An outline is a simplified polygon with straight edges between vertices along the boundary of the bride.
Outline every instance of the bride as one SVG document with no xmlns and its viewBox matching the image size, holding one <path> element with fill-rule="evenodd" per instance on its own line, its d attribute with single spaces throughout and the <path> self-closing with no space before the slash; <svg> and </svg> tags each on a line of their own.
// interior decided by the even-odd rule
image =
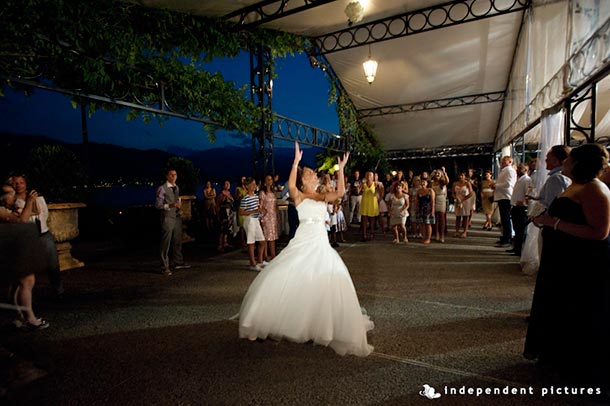
<svg viewBox="0 0 610 406">
<path fill-rule="evenodd" d="M 239 336 L 250 340 L 271 338 L 276 340 L 285 339 L 299 343 L 310 341 L 320 345 L 329 346 L 340 355 L 351 354 L 366 357 L 374 348 L 367 343 L 367 332 L 375 326 L 362 311 L 349 273 L 340 256 L 330 245 L 325 227 L 326 204 L 342 197 L 345 189 L 343 171 L 349 157 L 349 152 L 338 158 L 339 174 L 336 192 L 317 193 L 318 179 L 314 170 L 306 167 L 301 170 L 298 166 L 303 154 L 295 141 L 295 157 L 288 183 L 289 191 L 297 209 L 300 223 L 295 235 L 286 248 L 254 279 L 243 300 L 239 316 Z"/>
</svg>

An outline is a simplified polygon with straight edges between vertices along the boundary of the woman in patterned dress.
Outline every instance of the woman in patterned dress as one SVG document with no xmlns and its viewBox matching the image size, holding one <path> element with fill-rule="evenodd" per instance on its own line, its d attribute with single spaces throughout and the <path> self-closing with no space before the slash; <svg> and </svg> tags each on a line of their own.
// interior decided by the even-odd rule
<svg viewBox="0 0 610 406">
<path fill-rule="evenodd" d="M 274 183 L 273 179 L 269 174 L 265 178 L 264 186 L 259 194 L 260 202 L 260 206 L 263 210 L 263 215 L 261 219 L 261 223 L 267 246 L 266 247 L 266 261 L 272 260 L 276 255 L 276 245 L 275 243 L 278 238 L 278 211 L 276 203 L 276 196 L 274 190 Z"/>
<path fill-rule="evenodd" d="M 218 210 L 218 214 L 220 229 L 218 251 L 223 253 L 226 248 L 230 248 L 227 239 L 228 235 L 232 234 L 234 226 L 234 222 L 235 214 L 233 209 L 234 205 L 234 199 L 230 191 L 231 183 L 226 179 L 223 184 L 223 188 L 216 198 L 216 206 Z"/>
<path fill-rule="evenodd" d="M 442 168 L 433 172 L 432 175 L 431 186 L 435 193 L 435 209 L 434 207 L 436 221 L 434 226 L 435 232 L 435 240 L 444 243 L 447 220 L 446 214 L 447 204 L 447 184 L 450 182 L 444 166 Z"/>
<path fill-rule="evenodd" d="M 429 187 L 429 181 L 426 179 L 421 179 L 421 187 L 417 190 L 418 209 L 416 221 L 420 224 L 420 230 L 423 235 L 422 244 L 430 244 L 432 232 L 432 225 L 435 224 L 435 193 L 433 189 Z"/>
</svg>

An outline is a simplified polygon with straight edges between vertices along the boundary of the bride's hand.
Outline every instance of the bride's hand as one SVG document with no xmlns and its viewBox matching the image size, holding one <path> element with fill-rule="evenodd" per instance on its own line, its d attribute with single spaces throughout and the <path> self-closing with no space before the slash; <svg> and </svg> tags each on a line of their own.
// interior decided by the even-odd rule
<svg viewBox="0 0 610 406">
<path fill-rule="evenodd" d="M 349 158 L 349 151 L 345 153 L 344 152 L 343 161 L 340 156 L 339 158 L 338 156 L 338 163 L 340 172 L 341 171 L 343 170 Z"/>
<path fill-rule="evenodd" d="M 300 149 L 297 141 L 295 141 L 295 150 L 294 165 L 298 165 L 301 160 L 303 155 L 303 151 L 301 150 Z"/>
</svg>

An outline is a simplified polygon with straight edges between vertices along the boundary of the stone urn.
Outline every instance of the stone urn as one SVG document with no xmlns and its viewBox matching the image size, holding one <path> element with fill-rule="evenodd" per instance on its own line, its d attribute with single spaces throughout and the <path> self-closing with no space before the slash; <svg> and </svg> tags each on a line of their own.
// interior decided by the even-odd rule
<svg viewBox="0 0 610 406">
<path fill-rule="evenodd" d="M 83 267 L 84 263 L 72 257 L 70 241 L 79 235 L 78 220 L 78 209 L 86 207 L 85 203 L 58 203 L 54 204 L 48 204 L 49 214 L 47 222 L 50 231 L 54 237 L 59 259 L 60 271 Z"/>
<path fill-rule="evenodd" d="M 180 197 L 182 203 L 181 212 L 182 222 L 183 220 L 182 227 L 182 243 L 191 242 L 195 240 L 192 236 L 188 235 L 187 230 L 186 222 L 192 220 L 192 206 L 196 199 L 196 195 L 184 195 Z"/>
</svg>

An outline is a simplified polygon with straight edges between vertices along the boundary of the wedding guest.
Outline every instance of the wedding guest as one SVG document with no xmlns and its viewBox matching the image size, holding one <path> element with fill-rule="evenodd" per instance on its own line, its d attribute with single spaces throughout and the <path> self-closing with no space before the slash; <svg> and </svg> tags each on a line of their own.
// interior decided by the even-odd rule
<svg viewBox="0 0 610 406">
<path fill-rule="evenodd" d="M 386 229 L 386 225 L 388 225 L 388 221 L 385 220 L 388 219 L 388 209 L 387 204 L 385 201 L 385 190 L 384 185 L 379 179 L 378 173 L 374 173 L 374 180 L 376 184 L 376 194 L 378 202 L 379 212 L 379 217 L 378 215 L 379 223 L 379 227 L 381 230 L 383 235 L 385 235 Z"/>
<path fill-rule="evenodd" d="M 435 224 L 435 194 L 433 189 L 429 187 L 429 183 L 428 179 L 421 179 L 421 187 L 419 188 L 417 193 L 418 209 L 417 217 L 416 221 L 420 224 L 420 229 L 423 235 L 422 244 L 430 244 L 432 232 L 432 225 Z"/>
<path fill-rule="evenodd" d="M 241 215 L 239 209 L 241 200 L 247 193 L 247 188 L 245 182 L 247 178 L 244 176 L 242 176 L 239 183 L 236 188 L 234 194 L 235 207 L 237 218 L 236 230 L 234 230 L 234 233 L 239 233 L 239 240 L 242 247 L 245 244 L 246 240 L 245 232 L 243 224 L 246 217 Z"/>
<path fill-rule="evenodd" d="M 527 215 L 526 196 L 531 184 L 531 179 L 528 173 L 528 166 L 522 163 L 517 166 L 517 173 L 518 179 L 513 190 L 513 193 L 511 197 L 511 217 L 514 230 L 513 247 L 507 251 L 520 257 L 522 246 L 524 241 L 525 231 L 527 223 Z"/>
<path fill-rule="evenodd" d="M 509 156 L 503 156 L 501 162 L 501 170 L 496 181 L 492 181 L 491 185 L 494 190 L 494 201 L 497 203 L 502 227 L 502 236 L 496 245 L 499 247 L 509 247 L 512 239 L 512 226 L 510 214 L 511 205 L 510 201 L 516 181 L 516 172 L 512 165 L 512 158 Z"/>
<path fill-rule="evenodd" d="M 278 212 L 275 192 L 274 191 L 274 185 L 272 177 L 269 175 L 265 177 L 264 188 L 259 192 L 260 203 L 259 203 L 262 209 L 261 225 L 265 239 L 266 248 L 265 246 L 266 260 L 268 261 L 272 260 L 276 255 L 276 241 L 279 237 L 278 228 Z"/>
<path fill-rule="evenodd" d="M 353 178 L 349 182 L 350 185 L 349 190 L 350 208 L 349 217 L 347 220 L 348 224 L 354 222 L 354 213 L 357 219 L 356 223 L 360 224 L 361 220 L 360 209 L 362 198 L 362 181 L 360 178 L 360 173 L 358 169 L 353 172 Z"/>
<path fill-rule="evenodd" d="M 161 275 L 172 276 L 171 265 L 176 270 L 191 267 L 184 262 L 182 251 L 182 233 L 181 202 L 178 185 L 176 183 L 178 178 L 177 171 L 170 167 L 166 172 L 166 182 L 157 188 L 155 206 L 160 213 L 161 231 L 161 235 L 160 254 L 162 267 Z M 170 257 L 170 248 L 171 250 L 171 260 Z"/>
<path fill-rule="evenodd" d="M 228 236 L 232 234 L 235 226 L 234 221 L 235 217 L 233 208 L 234 206 L 234 199 L 230 191 L 231 183 L 226 179 L 223 184 L 223 188 L 217 197 L 216 206 L 218 209 L 218 214 L 220 229 L 218 248 L 217 248 L 219 252 L 224 252 L 225 249 L 230 248 L 228 241 Z"/>
<path fill-rule="evenodd" d="M 422 238 L 422 232 L 416 219 L 418 213 L 418 209 L 417 192 L 421 185 L 421 178 L 418 176 L 413 176 L 411 186 L 408 190 L 410 204 L 409 209 L 409 217 L 411 224 L 413 238 Z M 413 173 L 410 170 L 409 173 Z"/>
<path fill-rule="evenodd" d="M 344 236 L 344 232 L 346 232 L 347 228 L 347 223 L 344 215 L 343 208 L 342 199 L 337 199 L 334 203 L 334 210 L 336 214 L 337 218 L 337 229 L 336 229 L 338 237 L 338 241 L 345 242 Z"/>
<path fill-rule="evenodd" d="M 216 190 L 212 187 L 212 183 L 208 180 L 203 191 L 203 207 L 205 222 L 205 226 L 208 231 L 213 229 L 214 225 L 214 221 L 217 217 L 216 196 Z"/>
<path fill-rule="evenodd" d="M 432 175 L 431 187 L 435 193 L 435 205 L 434 209 L 435 219 L 434 229 L 435 233 L 435 240 L 444 243 L 445 241 L 445 233 L 447 221 L 446 213 L 447 209 L 447 186 L 449 183 L 449 178 L 444 167 L 441 168 L 433 172 Z"/>
<path fill-rule="evenodd" d="M 393 192 L 389 200 L 390 224 L 394 232 L 395 238 L 392 242 L 396 244 L 401 243 L 401 233 L 403 236 L 403 241 L 408 244 L 407 230 L 405 226 L 407 218 L 409 214 L 409 195 L 403 192 L 403 186 L 401 182 L 395 185 L 394 194 Z"/>
<path fill-rule="evenodd" d="M 565 190 L 572 182 L 569 177 L 562 173 L 562 164 L 568 156 L 570 152 L 570 147 L 563 145 L 554 145 L 548 152 L 545 159 L 546 169 L 549 170 L 548 177 L 541 189 L 538 197 L 537 198 L 544 206 L 548 208 L 554 199 Z"/>
<path fill-rule="evenodd" d="M 48 207 L 46 202 L 43 196 L 38 195 L 34 203 L 32 215 L 29 217 L 29 221 L 36 223 L 38 225 L 43 259 L 44 257 L 45 270 L 57 299 L 61 299 L 64 293 L 64 289 L 61 274 L 59 260 L 54 235 L 50 232 L 47 221 L 49 216 Z M 27 181 L 24 175 L 11 176 L 11 180 L 16 192 L 15 206 L 21 211 L 25 206 L 28 194 Z"/>
<path fill-rule="evenodd" d="M 374 173 L 368 170 L 365 175 L 365 179 L 362 185 L 362 193 L 360 209 L 360 214 L 362 221 L 362 241 L 372 240 L 374 237 L 374 228 L 376 220 L 379 215 L 379 210 L 376 192 L 376 184 L 374 181 Z M 369 226 L 370 224 L 370 229 L 368 232 Z"/>
<path fill-rule="evenodd" d="M 452 194 L 454 199 L 456 220 L 454 237 L 466 238 L 468 229 L 469 219 L 471 212 L 471 207 L 470 200 L 474 199 L 474 193 L 471 182 L 466 180 L 466 175 L 463 171 L 458 174 L 458 179 L 453 183 Z M 460 234 L 460 225 L 464 229 Z"/>
<path fill-rule="evenodd" d="M 598 178 L 604 166 L 608 164 L 608 152 L 598 144 L 585 144 L 572 150 L 562 166 L 562 172 L 572 180 L 571 185 L 553 200 L 547 212 L 533 219 L 534 224 L 542 228 L 543 245 L 523 356 L 529 359 L 535 359 L 560 373 L 563 378 L 573 385 L 603 388 L 607 394 L 610 386 L 610 322 L 610 287 L 610 191 Z M 590 265 L 583 267 L 583 257 Z"/>
<path fill-rule="evenodd" d="M 260 272 L 266 264 L 263 260 L 265 252 L 265 237 L 261 227 L 259 218 L 262 210 L 259 204 L 259 199 L 255 192 L 257 186 L 254 178 L 247 178 L 244 183 L 247 193 L 241 198 L 239 214 L 244 217 L 244 229 L 246 236 L 246 240 L 250 264 L 250 270 Z M 255 258 L 255 246 L 258 242 L 257 253 L 258 258 Z"/>
<path fill-rule="evenodd" d="M 36 317 L 33 309 L 32 300 L 33 290 L 35 283 L 35 273 L 43 268 L 45 260 L 41 254 L 43 250 L 39 236 L 39 231 L 36 225 L 29 222 L 38 195 L 35 189 L 29 192 L 23 209 L 20 214 L 15 204 L 16 200 L 15 188 L 7 184 L 2 186 L 0 197 L 0 270 L 1 268 L 0 278 L 10 285 L 16 285 L 14 291 L 15 305 L 19 307 L 18 313 L 19 317 L 19 325 L 30 330 L 41 330 L 49 327 L 49 323 L 44 319 Z"/>
<path fill-rule="evenodd" d="M 493 227 L 492 218 L 493 213 L 494 191 L 492 187 L 493 180 L 491 170 L 485 170 L 483 176 L 481 183 L 481 194 L 482 210 L 485 217 L 485 222 L 483 226 L 483 230 L 491 231 Z"/>
</svg>

